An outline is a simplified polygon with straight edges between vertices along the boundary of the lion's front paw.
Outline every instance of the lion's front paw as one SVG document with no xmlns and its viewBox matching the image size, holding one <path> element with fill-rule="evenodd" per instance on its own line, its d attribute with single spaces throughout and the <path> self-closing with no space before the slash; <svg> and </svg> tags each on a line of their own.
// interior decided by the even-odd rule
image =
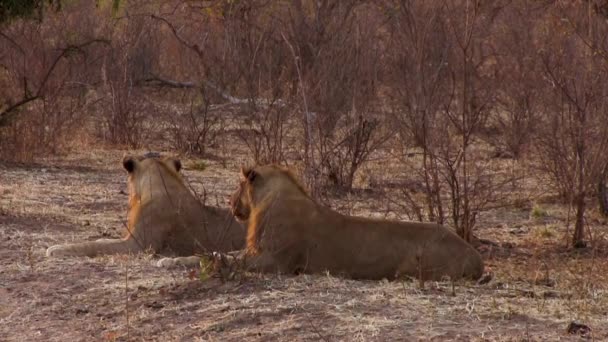
<svg viewBox="0 0 608 342">
<path fill-rule="evenodd" d="M 198 256 L 189 256 L 187 257 L 174 257 L 176 258 L 167 257 L 160 259 L 156 264 L 157 267 L 165 268 L 169 268 L 179 266 L 190 267 L 194 267 L 199 266 L 201 258 Z"/>
</svg>

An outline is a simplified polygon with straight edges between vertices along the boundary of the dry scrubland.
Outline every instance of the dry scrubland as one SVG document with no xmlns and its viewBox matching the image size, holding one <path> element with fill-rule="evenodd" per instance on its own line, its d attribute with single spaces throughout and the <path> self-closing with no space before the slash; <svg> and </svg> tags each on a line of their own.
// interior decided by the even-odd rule
<svg viewBox="0 0 608 342">
<path fill-rule="evenodd" d="M 608 3 L 604 0 L 377 0 L 205 1 L 174 0 L 0 1 L 0 341 L 227 340 L 540 340 L 608 339 L 608 229 L 608 119 Z M 154 268 L 154 256 L 45 259 L 45 248 L 58 243 L 121 236 L 127 215 L 126 176 L 119 162 L 125 153 L 141 154 L 150 150 L 182 155 L 187 180 L 211 204 L 223 206 L 235 185 L 240 164 L 273 162 L 294 165 L 315 197 L 337 210 L 347 214 L 444 222 L 481 250 L 492 279 L 482 284 L 350 281 L 324 275 L 288 277 L 248 274 L 223 282 L 216 277 L 201 281 L 198 270 Z M 585 325 L 567 332 L 567 326 L 574 321 Z"/>
<path fill-rule="evenodd" d="M 216 278 L 200 281 L 198 270 L 158 269 L 152 265 L 153 256 L 121 256 L 93 258 L 46 259 L 45 248 L 56 243 L 121 236 L 126 214 L 126 178 L 119 162 L 125 151 L 99 149 L 40 161 L 36 164 L 3 164 L 0 209 L 0 340 L 88 341 L 93 340 L 305 340 L 358 340 L 425 339 L 526 341 L 573 340 L 584 338 L 566 333 L 567 325 L 575 319 L 593 329 L 586 337 L 598 340 L 608 339 L 608 298 L 606 276 L 608 269 L 604 220 L 590 220 L 595 239 L 593 247 L 576 251 L 565 247 L 564 228 L 568 213 L 566 206 L 552 203 L 550 198 L 535 205 L 524 203 L 518 208 L 489 211 L 478 218 L 478 235 L 497 244 L 480 247 L 493 278 L 488 284 L 429 282 L 422 287 L 416 282 L 351 281 L 324 275 L 286 277 L 247 274 L 236 280 L 223 282 Z M 199 193 L 207 192 L 207 202 L 224 205 L 228 195 L 236 185 L 238 165 L 245 159 L 244 152 L 235 149 L 228 152 L 236 157 L 225 164 L 215 159 L 184 159 L 186 178 Z M 358 215 L 399 216 L 381 190 L 372 188 L 334 198 L 330 196 L 324 199 L 336 209 Z M 377 159 L 365 169 L 380 184 L 391 179 L 378 171 L 380 165 L 386 170 L 386 160 Z M 208 166 L 205 171 L 197 170 L 202 161 Z"/>
</svg>

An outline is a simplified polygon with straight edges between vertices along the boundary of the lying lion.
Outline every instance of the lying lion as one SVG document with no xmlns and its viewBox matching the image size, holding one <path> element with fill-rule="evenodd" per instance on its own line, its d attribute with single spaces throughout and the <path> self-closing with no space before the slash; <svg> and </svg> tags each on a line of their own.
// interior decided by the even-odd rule
<svg viewBox="0 0 608 342">
<path fill-rule="evenodd" d="M 95 241 L 51 246 L 46 252 L 47 256 L 87 256 L 91 257 L 108 254 L 122 254 L 149 251 L 156 253 L 184 255 L 190 256 L 199 253 L 215 251 L 226 252 L 243 248 L 245 244 L 245 227 L 234 220 L 229 210 L 205 206 L 193 195 L 185 185 L 180 174 L 181 164 L 179 160 L 154 156 L 141 158 L 125 157 L 122 164 L 128 173 L 129 208 L 126 238 L 120 239 L 104 239 Z M 171 259 L 163 259 L 158 265 L 171 266 Z M 174 259 L 179 264 L 181 259 Z"/>
<path fill-rule="evenodd" d="M 249 270 L 265 272 L 295 273 L 299 272 L 312 273 L 329 273 L 357 279 L 393 279 L 404 276 L 410 276 L 422 279 L 436 280 L 446 276 L 452 279 L 465 278 L 477 279 L 481 276 L 484 268 L 480 254 L 462 239 L 441 225 L 430 223 L 404 222 L 346 216 L 315 203 L 289 171 L 275 165 L 269 165 L 242 170 L 242 182 L 232 198 L 232 212 L 239 221 L 248 221 L 247 246 L 232 262 L 239 262 Z"/>
</svg>

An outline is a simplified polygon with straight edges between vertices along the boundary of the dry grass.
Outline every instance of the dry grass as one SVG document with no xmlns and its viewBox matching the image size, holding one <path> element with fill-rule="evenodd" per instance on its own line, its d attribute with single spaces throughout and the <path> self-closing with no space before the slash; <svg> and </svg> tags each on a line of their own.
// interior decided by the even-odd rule
<svg viewBox="0 0 608 342">
<path fill-rule="evenodd" d="M 529 205 L 518 209 L 497 209 L 480 216 L 478 234 L 498 245 L 481 247 L 488 267 L 494 274 L 493 280 L 486 284 L 433 282 L 420 289 L 417 282 L 351 281 L 324 275 L 288 277 L 251 275 L 239 281 L 220 282 L 217 278 L 200 282 L 196 273 L 186 269 L 168 270 L 155 268 L 149 255 L 72 259 L 46 259 L 45 248 L 56 243 L 120 236 L 126 215 L 125 176 L 119 164 L 123 151 L 97 151 L 46 160 L 37 165 L 5 165 L 0 167 L 0 340 L 90 341 L 155 340 L 265 340 L 449 340 L 480 341 L 569 340 L 579 338 L 566 333 L 567 325 L 574 319 L 590 326 L 594 340 L 608 339 L 608 248 L 600 220 L 590 219 L 595 238 L 594 248 L 576 252 L 563 248 L 567 210 L 558 204 L 542 204 L 542 219 L 534 216 Z M 206 193 L 208 203 L 222 205 L 236 184 L 238 167 L 242 159 L 237 158 L 224 167 L 220 161 L 204 160 L 205 171 L 186 167 L 185 174 L 199 194 Z M 399 216 L 382 195 L 377 197 L 375 191 L 360 191 L 338 200 L 330 196 L 327 201 L 340 210 L 360 215 Z M 185 161 L 185 165 L 195 165 L 203 161 Z"/>
</svg>

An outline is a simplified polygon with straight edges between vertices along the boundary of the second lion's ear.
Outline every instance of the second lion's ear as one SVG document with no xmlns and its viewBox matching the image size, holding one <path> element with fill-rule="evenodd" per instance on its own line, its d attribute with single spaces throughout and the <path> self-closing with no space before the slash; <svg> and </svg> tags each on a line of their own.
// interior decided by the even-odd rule
<svg viewBox="0 0 608 342">
<path fill-rule="evenodd" d="M 257 173 L 252 169 L 254 168 L 241 168 L 241 173 L 242 177 L 250 182 L 253 182 L 257 176 Z"/>
<path fill-rule="evenodd" d="M 174 166 L 177 172 L 179 172 L 181 170 L 182 166 L 181 161 L 178 159 L 174 159 Z"/>
<path fill-rule="evenodd" d="M 123 160 L 123 166 L 127 171 L 128 173 L 132 173 L 134 170 L 136 165 L 136 161 L 131 157 L 125 157 Z"/>
</svg>

